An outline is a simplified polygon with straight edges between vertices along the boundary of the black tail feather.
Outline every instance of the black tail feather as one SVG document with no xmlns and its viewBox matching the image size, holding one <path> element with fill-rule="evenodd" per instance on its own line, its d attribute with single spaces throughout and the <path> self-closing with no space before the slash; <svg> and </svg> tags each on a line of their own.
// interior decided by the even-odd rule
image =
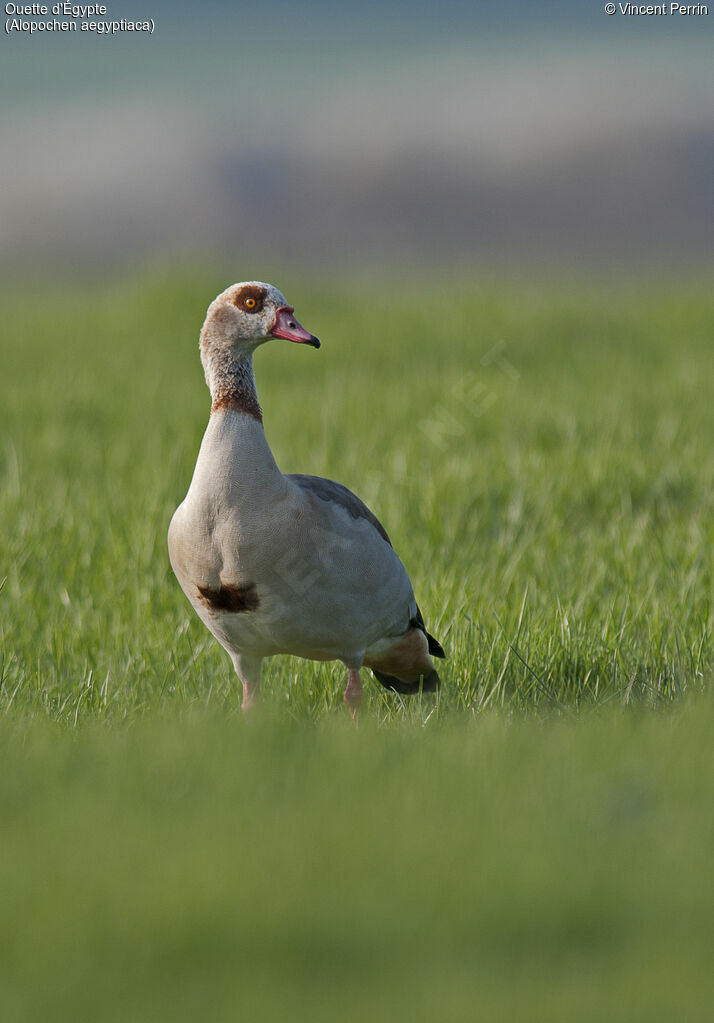
<svg viewBox="0 0 714 1023">
<path fill-rule="evenodd" d="M 386 688 L 403 695 L 413 695 L 417 694 L 421 691 L 426 692 L 434 692 L 440 687 L 440 678 L 436 671 L 432 670 L 429 674 L 424 676 L 419 680 L 415 682 L 405 682 L 393 676 L 387 675 L 372 668 L 371 671 L 380 683 Z"/>
<path fill-rule="evenodd" d="M 417 605 L 417 615 L 410 620 L 410 626 L 420 629 L 426 636 L 428 641 L 428 653 L 442 659 L 446 656 L 443 649 L 435 637 L 428 633 L 421 612 Z"/>
<path fill-rule="evenodd" d="M 444 659 L 446 655 L 443 649 L 437 640 L 430 634 L 426 632 L 428 643 L 428 654 Z"/>
</svg>

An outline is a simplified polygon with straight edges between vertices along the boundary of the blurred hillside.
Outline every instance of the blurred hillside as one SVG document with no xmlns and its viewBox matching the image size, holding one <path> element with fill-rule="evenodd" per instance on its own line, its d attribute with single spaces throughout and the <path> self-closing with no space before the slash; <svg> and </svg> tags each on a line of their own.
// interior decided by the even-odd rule
<svg viewBox="0 0 714 1023">
<path fill-rule="evenodd" d="M 271 265 L 447 267 L 469 261 L 501 268 L 685 267 L 711 262 L 714 205 L 714 71 L 710 57 L 714 17 L 669 19 L 606 17 L 600 4 L 473 4 L 411 5 L 399 0 L 382 5 L 310 5 L 309 13 L 278 0 L 256 9 L 214 1 L 200 5 L 156 3 L 109 5 L 111 17 L 156 17 L 155 36 L 2 36 L 0 130 L 0 263 L 6 275 L 80 273 L 166 258 L 227 260 Z"/>
</svg>

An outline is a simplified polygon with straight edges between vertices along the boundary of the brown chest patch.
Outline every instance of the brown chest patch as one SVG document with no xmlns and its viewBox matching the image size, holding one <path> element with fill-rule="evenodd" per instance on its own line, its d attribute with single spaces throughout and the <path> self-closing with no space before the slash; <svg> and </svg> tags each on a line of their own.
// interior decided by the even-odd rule
<svg viewBox="0 0 714 1023">
<path fill-rule="evenodd" d="M 248 583 L 241 586 L 237 586 L 229 584 L 222 584 L 219 588 L 197 587 L 201 601 L 214 611 L 222 611 L 234 613 L 242 613 L 256 610 L 260 604 L 255 583 Z"/>
</svg>

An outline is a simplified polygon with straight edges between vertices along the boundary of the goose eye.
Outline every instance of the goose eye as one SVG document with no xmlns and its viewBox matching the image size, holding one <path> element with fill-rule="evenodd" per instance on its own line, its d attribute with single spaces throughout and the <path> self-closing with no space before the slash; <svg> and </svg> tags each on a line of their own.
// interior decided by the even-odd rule
<svg viewBox="0 0 714 1023">
<path fill-rule="evenodd" d="M 255 299 L 253 298 L 247 298 L 245 301 L 245 305 L 247 309 L 251 309 L 255 308 L 256 304 L 257 304 Z"/>
</svg>

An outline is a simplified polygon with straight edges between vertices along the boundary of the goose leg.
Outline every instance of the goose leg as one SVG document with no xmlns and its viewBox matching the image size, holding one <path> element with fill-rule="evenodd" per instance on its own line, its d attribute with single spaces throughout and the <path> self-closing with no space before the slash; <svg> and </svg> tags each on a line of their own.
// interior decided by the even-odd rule
<svg viewBox="0 0 714 1023">
<path fill-rule="evenodd" d="M 252 708 L 259 700 L 259 690 L 261 674 L 262 658 L 238 654 L 234 654 L 232 658 L 236 671 L 242 683 L 243 691 L 242 709 L 244 713 Z"/>
<path fill-rule="evenodd" d="M 356 724 L 358 717 L 362 700 L 362 684 L 359 669 L 350 669 L 349 672 L 347 686 L 344 693 L 344 699 L 347 704 L 353 720 Z"/>
</svg>

